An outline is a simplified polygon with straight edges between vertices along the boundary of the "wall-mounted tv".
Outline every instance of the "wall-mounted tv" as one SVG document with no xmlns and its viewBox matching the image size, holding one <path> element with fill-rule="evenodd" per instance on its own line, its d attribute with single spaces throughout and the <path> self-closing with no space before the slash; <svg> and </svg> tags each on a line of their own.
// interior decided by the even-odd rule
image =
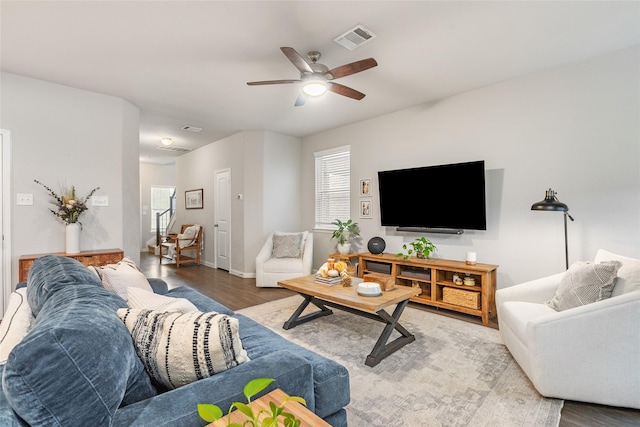
<svg viewBox="0 0 640 427">
<path fill-rule="evenodd" d="M 380 209 L 382 226 L 393 226 L 402 231 L 444 232 L 461 234 L 464 230 L 486 230 L 486 209 L 484 161 L 468 162 L 397 170 L 379 171 L 378 176 Z"/>
</svg>

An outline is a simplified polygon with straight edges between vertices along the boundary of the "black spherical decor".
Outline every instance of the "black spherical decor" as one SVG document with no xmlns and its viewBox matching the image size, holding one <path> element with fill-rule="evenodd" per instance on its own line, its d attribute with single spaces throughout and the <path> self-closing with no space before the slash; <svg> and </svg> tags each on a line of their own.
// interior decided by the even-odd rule
<svg viewBox="0 0 640 427">
<path fill-rule="evenodd" d="M 370 239 L 367 246 L 370 253 L 375 254 L 379 254 L 383 253 L 384 249 L 385 249 L 386 245 L 385 241 L 380 237 L 372 237 L 374 238 Z"/>
</svg>

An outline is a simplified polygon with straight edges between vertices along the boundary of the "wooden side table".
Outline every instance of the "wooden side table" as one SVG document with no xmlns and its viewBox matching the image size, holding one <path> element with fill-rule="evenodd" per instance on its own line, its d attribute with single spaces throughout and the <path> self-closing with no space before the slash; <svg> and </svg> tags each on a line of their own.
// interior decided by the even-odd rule
<svg viewBox="0 0 640 427">
<path fill-rule="evenodd" d="M 339 253 L 329 254 L 329 258 L 340 259 L 346 261 L 350 261 L 354 259 L 357 261 L 358 256 L 360 255 L 356 253 L 342 254 Z"/>
<path fill-rule="evenodd" d="M 124 251 L 121 249 L 108 249 L 106 250 L 84 251 L 77 254 L 55 253 L 50 253 L 23 255 L 19 259 L 19 281 L 22 282 L 27 280 L 29 270 L 36 259 L 46 255 L 57 255 L 75 259 L 86 266 L 100 266 L 119 262 L 124 256 Z"/>
<path fill-rule="evenodd" d="M 301 426 L 310 427 L 331 427 L 328 423 L 309 410 L 303 405 L 294 401 L 288 401 L 285 407 L 285 411 L 291 413 L 301 420 Z M 277 405 L 281 404 L 286 395 L 281 389 L 276 389 L 271 392 L 248 404 L 252 409 L 255 412 L 265 409 L 270 412 L 269 402 L 272 402 Z M 237 410 L 231 413 L 231 422 L 242 424 L 247 419 L 245 415 Z M 208 425 L 207 427 L 226 427 L 229 422 L 229 417 L 226 413 L 224 417 Z"/>
</svg>

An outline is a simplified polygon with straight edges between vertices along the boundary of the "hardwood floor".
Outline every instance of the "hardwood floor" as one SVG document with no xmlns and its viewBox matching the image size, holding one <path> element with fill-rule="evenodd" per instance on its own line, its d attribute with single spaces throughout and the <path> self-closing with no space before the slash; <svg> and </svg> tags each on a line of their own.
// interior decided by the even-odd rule
<svg viewBox="0 0 640 427">
<path fill-rule="evenodd" d="M 201 265 L 185 265 L 178 269 L 174 265 L 166 264 L 160 266 L 158 257 L 146 252 L 141 252 L 140 270 L 148 277 L 162 278 L 172 287 L 185 285 L 193 288 L 225 305 L 234 311 L 251 306 L 287 297 L 296 293 L 280 288 L 256 288 L 254 279 L 244 279 L 231 275 L 225 271 L 211 268 Z M 571 401 L 565 401 L 559 427 L 640 427 L 640 410 L 611 407 Z M 452 312 L 441 309 L 440 314 L 461 318 L 469 321 L 478 322 L 477 318 L 461 316 Z M 425 310 L 434 310 L 419 304 L 409 303 L 412 307 Z M 497 327 L 494 321 L 490 326 Z"/>
<path fill-rule="evenodd" d="M 245 279 L 232 275 L 225 271 L 211 268 L 201 265 L 190 264 L 182 265 L 179 269 L 173 264 L 159 264 L 159 258 L 147 252 L 141 252 L 140 269 L 147 277 L 163 278 L 171 287 L 186 285 L 217 301 L 235 311 L 244 308 L 294 295 L 295 292 L 280 288 L 256 288 L 254 279 Z"/>
</svg>

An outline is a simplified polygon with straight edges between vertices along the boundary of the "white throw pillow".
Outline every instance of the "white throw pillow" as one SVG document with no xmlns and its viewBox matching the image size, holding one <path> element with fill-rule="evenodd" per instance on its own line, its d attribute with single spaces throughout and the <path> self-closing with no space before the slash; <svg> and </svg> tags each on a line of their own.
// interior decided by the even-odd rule
<svg viewBox="0 0 640 427">
<path fill-rule="evenodd" d="M 200 225 L 194 223 L 194 225 L 187 227 L 184 232 L 177 235 L 178 242 L 180 247 L 186 247 L 191 245 L 195 243 L 200 229 Z"/>
<path fill-rule="evenodd" d="M 597 253 L 594 262 L 599 263 L 607 261 L 619 261 L 623 263 L 617 273 L 617 279 L 611 296 L 613 297 L 637 290 L 640 290 L 640 260 L 615 254 L 600 248 Z"/>
<path fill-rule="evenodd" d="M 127 289 L 128 295 L 128 304 L 130 308 L 139 309 L 145 309 L 166 312 L 177 312 L 184 313 L 198 311 L 198 308 L 188 300 L 184 298 L 175 298 L 157 294 L 135 287 L 131 287 Z"/>
<path fill-rule="evenodd" d="M 168 388 L 173 389 L 229 369 L 249 360 L 246 350 L 242 346 L 239 334 L 239 320 L 227 315 L 213 312 L 170 313 L 137 309 L 120 309 L 116 312 L 131 334 L 138 354 L 151 378 Z"/>
<path fill-rule="evenodd" d="M 10 294 L 8 302 L 7 308 L 0 324 L 0 364 L 4 364 L 13 348 L 24 338 L 31 329 L 34 318 L 26 297 L 26 288 L 20 288 Z"/>
<path fill-rule="evenodd" d="M 128 288 L 134 287 L 153 292 L 153 291 L 144 274 L 139 271 L 134 261 L 125 257 L 119 263 L 96 267 L 88 267 L 97 274 L 105 288 L 117 294 L 126 301 L 128 298 Z"/>
</svg>

